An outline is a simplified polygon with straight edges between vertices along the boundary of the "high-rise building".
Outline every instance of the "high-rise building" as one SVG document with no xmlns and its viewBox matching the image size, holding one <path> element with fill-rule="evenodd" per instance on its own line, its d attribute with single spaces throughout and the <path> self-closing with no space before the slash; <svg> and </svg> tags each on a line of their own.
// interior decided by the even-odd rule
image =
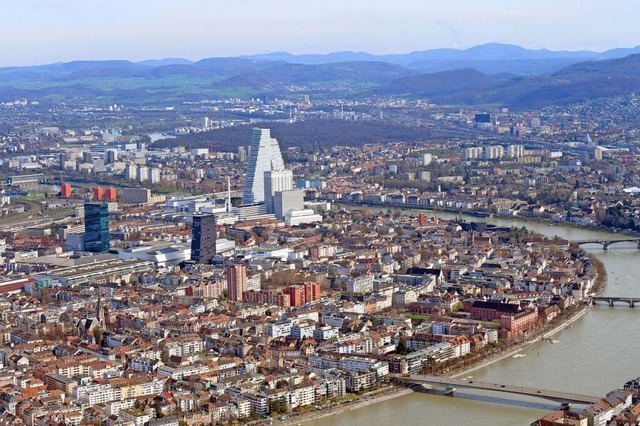
<svg viewBox="0 0 640 426">
<path fill-rule="evenodd" d="M 209 263 L 216 254 L 216 220 L 214 215 L 199 215 L 193 217 L 192 239 L 191 246 L 191 260 L 200 263 Z"/>
<path fill-rule="evenodd" d="M 106 151 L 105 155 L 105 159 L 107 164 L 112 164 L 118 161 L 118 151 L 115 149 L 110 149 Z"/>
<path fill-rule="evenodd" d="M 62 198 L 70 198 L 72 194 L 72 188 L 71 184 L 65 183 L 64 182 L 61 186 L 61 194 Z"/>
<path fill-rule="evenodd" d="M 93 200 L 96 201 L 103 201 L 105 196 L 105 192 L 104 188 L 100 187 L 94 187 L 93 190 Z"/>
<path fill-rule="evenodd" d="M 112 202 L 116 202 L 117 200 L 117 189 L 112 187 L 111 188 L 107 188 L 105 192 L 105 197 L 106 201 Z"/>
<path fill-rule="evenodd" d="M 293 210 L 302 210 L 304 207 L 304 190 L 300 189 L 295 190 L 277 191 L 273 198 L 273 212 L 278 219 L 284 219 L 286 212 Z"/>
<path fill-rule="evenodd" d="M 237 155 L 238 161 L 243 162 L 247 161 L 248 153 L 247 147 L 245 146 L 239 146 Z"/>
<path fill-rule="evenodd" d="M 227 288 L 227 299 L 234 302 L 243 300 L 243 293 L 246 289 L 246 266 L 237 264 L 227 266 L 226 270 Z"/>
<path fill-rule="evenodd" d="M 253 128 L 246 177 L 243 192 L 243 205 L 265 202 L 264 173 L 267 171 L 280 170 L 284 170 L 284 164 L 279 146 L 278 141 L 270 136 L 270 129 Z"/>
<path fill-rule="evenodd" d="M 293 180 L 293 172 L 290 170 L 283 169 L 281 170 L 269 170 L 264 172 L 264 197 L 267 213 L 275 213 L 274 199 L 276 192 L 289 191 L 293 190 L 294 183 Z"/>
<path fill-rule="evenodd" d="M 86 203 L 84 207 L 85 233 L 85 250 L 92 252 L 109 252 L 109 225 L 108 204 L 104 203 Z"/>
<path fill-rule="evenodd" d="M 137 178 L 138 182 L 144 182 L 148 180 L 148 173 L 149 169 L 146 166 L 140 165 L 137 168 Z"/>
<path fill-rule="evenodd" d="M 321 293 L 321 287 L 319 283 L 315 282 L 304 282 L 295 284 L 284 289 L 281 293 L 289 295 L 290 299 L 290 306 L 301 306 L 307 303 L 320 299 Z"/>
</svg>

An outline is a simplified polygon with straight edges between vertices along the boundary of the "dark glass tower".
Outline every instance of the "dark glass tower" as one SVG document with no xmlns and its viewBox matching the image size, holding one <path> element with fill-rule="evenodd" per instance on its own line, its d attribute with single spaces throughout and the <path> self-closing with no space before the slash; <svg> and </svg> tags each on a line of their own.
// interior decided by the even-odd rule
<svg viewBox="0 0 640 426">
<path fill-rule="evenodd" d="M 85 250 L 91 252 L 109 252 L 109 224 L 108 205 L 105 203 L 88 203 L 84 205 L 85 219 Z"/>
<path fill-rule="evenodd" d="M 208 263 L 216 254 L 216 221 L 214 215 L 200 215 L 193 217 L 192 239 L 191 246 L 191 260 L 200 263 Z"/>
</svg>

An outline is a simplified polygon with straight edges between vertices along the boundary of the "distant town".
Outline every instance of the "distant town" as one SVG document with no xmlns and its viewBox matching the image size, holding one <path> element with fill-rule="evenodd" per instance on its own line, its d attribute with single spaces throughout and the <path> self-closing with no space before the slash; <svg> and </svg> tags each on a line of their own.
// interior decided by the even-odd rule
<svg viewBox="0 0 640 426">
<path fill-rule="evenodd" d="M 520 226 L 494 226 L 481 221 L 487 217 L 520 218 L 553 226 L 580 226 L 611 231 L 635 245 L 640 230 L 638 126 L 638 98 L 632 94 L 566 106 L 513 111 L 506 107 L 458 108 L 402 97 L 331 98 L 289 94 L 280 98 L 229 98 L 148 106 L 21 99 L 0 103 L 0 247 L 2 270 L 0 285 L 0 425 L 124 425 L 295 424 L 425 388 L 416 387 L 416 377 L 465 377 L 465 371 L 501 357 L 517 357 L 520 350 L 565 328 L 586 312 L 608 281 L 602 264 L 579 246 L 585 242 L 545 237 Z M 536 425 L 639 424 L 638 381 L 626 383 L 581 411 L 564 408 L 537 420 Z M 345 132 L 365 122 L 371 134 L 349 133 L 350 145 L 325 136 L 322 129 L 337 128 Z M 391 128 L 409 129 L 415 140 L 378 138 Z M 303 125 L 317 126 L 317 132 L 297 141 L 294 130 Z M 597 242 L 605 249 L 616 241 Z"/>
</svg>

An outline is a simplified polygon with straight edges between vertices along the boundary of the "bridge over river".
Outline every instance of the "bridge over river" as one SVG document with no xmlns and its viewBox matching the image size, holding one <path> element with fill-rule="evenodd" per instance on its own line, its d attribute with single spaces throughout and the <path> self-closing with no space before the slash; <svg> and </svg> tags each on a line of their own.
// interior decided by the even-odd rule
<svg viewBox="0 0 640 426">
<path fill-rule="evenodd" d="M 570 243 L 579 245 L 586 244 L 599 244 L 603 246 L 603 250 L 608 250 L 611 245 L 616 243 L 631 242 L 637 244 L 638 249 L 640 249 L 640 237 L 623 237 L 625 238 L 611 239 L 599 239 L 581 240 L 577 240 L 569 241 Z"/>
<path fill-rule="evenodd" d="M 601 398 L 594 396 L 590 396 L 566 392 L 532 388 L 521 386 L 514 386 L 456 379 L 440 376 L 418 375 L 412 375 L 408 377 L 404 377 L 396 375 L 392 375 L 397 381 L 405 384 L 440 385 L 453 388 L 467 388 L 494 391 L 519 395 L 535 396 L 558 402 L 574 403 L 585 403 L 590 404 L 599 401 Z"/>
<path fill-rule="evenodd" d="M 636 303 L 640 303 L 640 298 L 636 297 L 625 297 L 603 296 L 595 296 L 591 298 L 591 304 L 594 305 L 598 304 L 600 302 L 608 303 L 609 307 L 614 307 L 616 303 L 626 303 L 629 307 L 634 308 Z"/>
</svg>

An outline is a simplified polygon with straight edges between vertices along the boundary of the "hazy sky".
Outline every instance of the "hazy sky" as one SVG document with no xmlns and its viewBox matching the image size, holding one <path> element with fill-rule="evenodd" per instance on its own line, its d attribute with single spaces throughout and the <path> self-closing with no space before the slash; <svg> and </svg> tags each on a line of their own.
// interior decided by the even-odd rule
<svg viewBox="0 0 640 426">
<path fill-rule="evenodd" d="M 587 49 L 599 51 L 617 47 L 630 47 L 640 44 L 640 0 L 620 0 L 372 0 L 0 0 L 0 66 L 42 64 L 69 60 L 122 59 L 137 60 L 169 57 L 200 58 L 284 51 L 295 53 L 325 53 L 342 50 L 365 51 L 372 53 L 400 53 L 442 47 L 466 48 L 489 42 L 513 43 L 524 47 L 575 50 Z"/>
</svg>

